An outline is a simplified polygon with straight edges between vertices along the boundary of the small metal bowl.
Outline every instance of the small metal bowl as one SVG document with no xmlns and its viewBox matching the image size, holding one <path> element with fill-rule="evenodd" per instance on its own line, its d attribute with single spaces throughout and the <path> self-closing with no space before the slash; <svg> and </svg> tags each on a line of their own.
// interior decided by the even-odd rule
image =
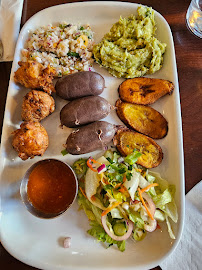
<svg viewBox="0 0 202 270">
<path fill-rule="evenodd" d="M 20 190 L 21 198 L 28 211 L 33 215 L 39 218 L 48 219 L 54 218 L 63 214 L 67 211 L 74 202 L 77 196 L 78 190 L 78 183 L 76 175 L 71 167 L 66 163 L 62 161 L 55 159 L 45 159 L 40 161 L 39 161 L 32 165 L 26 172 L 21 182 Z M 76 188 L 75 195 L 73 201 L 68 205 L 66 209 L 58 213 L 46 213 L 42 212 L 33 206 L 31 202 L 28 197 L 27 190 L 28 183 L 29 177 L 34 168 L 40 164 L 51 160 L 55 160 L 64 164 L 70 169 L 73 175 L 75 180 Z"/>
</svg>

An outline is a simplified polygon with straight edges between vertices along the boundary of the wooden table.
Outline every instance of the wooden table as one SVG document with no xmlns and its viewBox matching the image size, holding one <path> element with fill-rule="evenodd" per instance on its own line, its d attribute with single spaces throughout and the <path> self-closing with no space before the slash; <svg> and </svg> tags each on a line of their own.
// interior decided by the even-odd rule
<svg viewBox="0 0 202 270">
<path fill-rule="evenodd" d="M 187 192 L 202 179 L 201 169 L 202 165 L 202 155 L 201 151 L 202 147 L 202 40 L 190 33 L 186 26 L 185 18 L 187 9 L 191 0 L 163 0 L 140 0 L 136 2 L 146 5 L 151 6 L 163 15 L 169 24 L 173 34 L 175 46 L 178 72 L 180 89 L 183 131 L 184 145 L 185 167 L 186 191 Z M 40 1 L 24 0 L 24 5 L 22 17 L 22 25 L 35 13 L 47 7 L 68 2 L 79 2 L 77 1 L 47 0 Z M 12 63 L 0 63 L 0 80 L 1 84 L 0 107 L 0 133 L 2 128 L 4 111 L 11 67 Z M 1 245 L 0 247 L 0 261 L 1 269 L 30 270 L 35 268 L 26 265 L 13 258 Z M 160 267 L 156 267 L 155 269 L 160 269 Z"/>
</svg>

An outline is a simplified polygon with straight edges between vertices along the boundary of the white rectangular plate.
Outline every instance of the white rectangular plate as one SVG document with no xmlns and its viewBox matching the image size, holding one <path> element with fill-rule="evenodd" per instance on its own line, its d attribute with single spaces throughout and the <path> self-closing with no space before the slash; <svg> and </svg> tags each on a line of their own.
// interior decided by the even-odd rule
<svg viewBox="0 0 202 270">
<path fill-rule="evenodd" d="M 127 241 L 126 251 L 122 253 L 114 247 L 106 249 L 85 232 L 89 227 L 87 218 L 82 211 L 78 212 L 78 206 L 76 202 L 64 215 L 52 220 L 42 220 L 31 215 L 25 208 L 20 199 L 19 190 L 20 182 L 26 170 L 34 163 L 42 158 L 38 157 L 31 160 L 23 161 L 18 157 L 11 144 L 12 140 L 11 133 L 21 124 L 21 106 L 23 97 L 29 90 L 15 84 L 13 79 L 14 73 L 17 69 L 21 51 L 30 31 L 47 24 L 65 21 L 71 23 L 89 23 L 94 31 L 95 42 L 99 42 L 105 33 L 110 30 L 111 25 L 119 20 L 120 15 L 124 17 L 132 14 L 136 14 L 137 4 L 118 2 L 84 2 L 56 6 L 43 10 L 32 17 L 24 26 L 19 36 L 14 59 L 8 93 L 4 121 L 1 149 L 1 195 L 2 199 L 1 220 L 1 241 L 5 248 L 15 257 L 23 262 L 41 269 L 105 269 L 148 269 L 157 265 L 173 251 L 179 241 L 182 231 L 184 215 L 184 166 L 180 103 L 176 63 L 172 34 L 166 20 L 156 11 L 155 16 L 157 24 L 157 38 L 167 44 L 163 67 L 151 77 L 171 80 L 176 88 L 171 96 L 165 96 L 155 103 L 153 107 L 162 113 L 167 120 L 169 125 L 168 135 L 163 139 L 157 141 L 162 148 L 164 155 L 163 163 L 156 170 L 172 184 L 176 184 L 176 201 L 179 213 L 179 221 L 174 228 L 177 240 L 173 241 L 169 238 L 166 226 L 162 226 L 162 231 L 158 230 L 150 234 L 141 242 L 135 243 L 131 240 Z M 49 134 L 50 145 L 43 158 L 54 157 L 72 164 L 78 157 L 68 155 L 63 157 L 60 152 L 71 130 L 67 128 L 60 130 L 59 111 L 66 102 L 55 96 L 57 110 L 41 122 Z M 113 77 L 104 69 L 95 64 L 94 69 L 104 77 L 106 82 L 106 87 L 102 96 L 114 105 L 118 97 L 117 87 L 124 80 Z M 112 123 L 122 124 L 116 115 L 115 110 L 105 120 Z M 70 236 L 72 245 L 70 249 L 63 249 L 62 242 L 65 236 Z M 97 151 L 89 155 L 100 155 L 104 151 Z M 84 157 L 89 157 L 87 153 Z"/>
</svg>

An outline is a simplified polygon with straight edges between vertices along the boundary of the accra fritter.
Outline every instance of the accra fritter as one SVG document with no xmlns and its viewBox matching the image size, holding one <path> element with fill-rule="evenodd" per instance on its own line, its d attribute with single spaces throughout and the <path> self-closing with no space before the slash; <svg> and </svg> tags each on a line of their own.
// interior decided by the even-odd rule
<svg viewBox="0 0 202 270">
<path fill-rule="evenodd" d="M 35 61 L 21 62 L 22 61 L 18 62 L 18 63 L 20 67 L 18 69 L 15 73 L 14 78 L 15 82 L 21 84 L 27 88 L 36 89 L 42 89 L 49 94 L 56 91 L 55 90 L 53 83 L 53 79 L 55 74 L 55 69 L 49 66 L 46 68 L 41 64 Z"/>
<path fill-rule="evenodd" d="M 30 121 L 32 122 L 24 122 L 20 125 L 20 129 L 15 130 L 12 134 L 14 135 L 12 141 L 12 145 L 17 152 L 18 152 L 18 156 L 23 160 L 25 160 L 29 158 L 34 158 L 34 156 L 42 156 L 48 147 L 49 141 L 48 135 L 44 127 L 38 122 Z"/>
<path fill-rule="evenodd" d="M 21 116 L 23 121 L 40 121 L 52 113 L 55 109 L 55 102 L 53 98 L 53 97 L 42 91 L 32 90 L 24 96 L 22 105 L 22 109 Z"/>
</svg>

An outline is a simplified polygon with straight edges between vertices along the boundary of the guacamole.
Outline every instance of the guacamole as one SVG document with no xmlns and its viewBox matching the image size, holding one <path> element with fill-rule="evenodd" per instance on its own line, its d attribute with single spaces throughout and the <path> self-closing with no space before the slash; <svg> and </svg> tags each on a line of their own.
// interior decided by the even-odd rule
<svg viewBox="0 0 202 270">
<path fill-rule="evenodd" d="M 119 21 L 112 26 L 109 33 L 105 34 L 101 42 L 95 45 L 93 49 L 94 58 L 97 63 L 106 68 L 113 76 L 118 77 L 130 78 L 139 77 L 147 74 L 151 74 L 157 71 L 161 68 L 163 61 L 163 55 L 167 44 L 161 42 L 156 38 L 154 36 L 156 28 L 154 18 L 154 12 L 151 7 L 141 6 L 137 10 L 138 14 L 136 18 L 133 14 L 127 18 L 120 17 Z"/>
</svg>

